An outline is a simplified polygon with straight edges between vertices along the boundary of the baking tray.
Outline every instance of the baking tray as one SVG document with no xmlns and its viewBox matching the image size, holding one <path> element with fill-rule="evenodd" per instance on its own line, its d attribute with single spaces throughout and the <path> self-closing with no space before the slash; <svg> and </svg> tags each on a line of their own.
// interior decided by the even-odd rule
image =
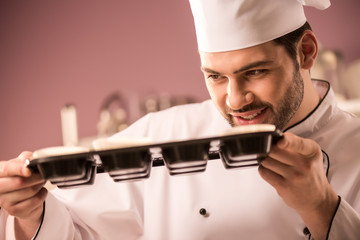
<svg viewBox="0 0 360 240">
<path fill-rule="evenodd" d="M 235 138 L 227 138 L 221 140 L 219 153 L 222 160 L 226 168 L 233 168 L 250 166 L 259 165 L 263 159 L 267 156 L 270 151 L 271 145 L 275 139 L 275 141 L 282 135 L 278 134 L 276 135 L 272 134 L 256 133 L 247 134 L 239 135 Z"/>
<path fill-rule="evenodd" d="M 32 171 L 40 173 L 43 178 L 60 187 L 69 187 L 92 184 L 94 180 L 96 173 L 107 173 L 117 182 L 141 180 L 149 178 L 152 167 L 162 166 L 166 167 L 170 175 L 178 175 L 202 172 L 206 170 L 208 160 L 216 159 L 220 158 L 223 163 L 225 169 L 246 167 L 259 165 L 269 152 L 272 144 L 282 137 L 283 133 L 274 127 L 272 128 L 268 126 L 256 131 L 255 125 L 250 128 L 244 127 L 240 127 L 240 131 L 231 132 L 225 135 L 198 139 L 194 139 L 153 144 L 147 144 L 139 146 L 72 154 L 57 156 L 36 158 L 31 160 L 28 166 Z M 247 133 L 246 129 L 251 129 Z"/>
<path fill-rule="evenodd" d="M 45 157 L 34 159 L 29 162 L 28 167 L 34 172 L 38 172 L 45 180 L 49 180 L 53 184 L 59 187 L 71 187 L 79 185 L 91 185 L 94 181 L 95 176 L 97 167 L 95 162 L 94 156 L 90 151 L 85 153 L 80 153 L 57 156 Z"/>
</svg>

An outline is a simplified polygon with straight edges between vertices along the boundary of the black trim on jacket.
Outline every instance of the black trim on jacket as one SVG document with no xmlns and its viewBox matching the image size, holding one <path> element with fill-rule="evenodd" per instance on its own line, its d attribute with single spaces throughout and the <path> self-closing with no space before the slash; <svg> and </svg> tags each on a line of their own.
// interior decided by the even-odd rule
<svg viewBox="0 0 360 240">
<path fill-rule="evenodd" d="M 43 207 L 43 212 L 41 218 L 40 224 L 36 233 L 32 240 L 35 240 L 37 237 L 39 233 L 44 220 L 45 210 L 45 202 L 44 200 Z"/>
<path fill-rule="evenodd" d="M 340 205 L 341 201 L 341 197 L 339 195 L 338 198 L 338 202 L 334 213 L 331 219 L 331 220 L 328 230 L 326 238 L 326 240 L 328 240 L 330 233 L 330 232 L 332 225 L 334 219 Z"/>
<path fill-rule="evenodd" d="M 321 99 L 316 107 L 303 119 L 287 128 L 282 132 L 285 132 L 294 127 L 300 124 L 310 117 L 319 107 L 328 94 L 330 90 L 330 83 L 324 80 L 313 79 L 313 81 L 316 81 L 326 83 L 328 86 L 328 88 L 323 98 Z"/>
</svg>

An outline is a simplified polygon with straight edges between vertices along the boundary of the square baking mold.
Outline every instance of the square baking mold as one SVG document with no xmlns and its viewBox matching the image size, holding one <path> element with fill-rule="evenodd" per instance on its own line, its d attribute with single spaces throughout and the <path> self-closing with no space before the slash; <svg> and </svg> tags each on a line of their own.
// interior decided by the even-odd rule
<svg viewBox="0 0 360 240">
<path fill-rule="evenodd" d="M 179 175 L 202 172 L 206 170 L 208 160 L 221 160 L 226 169 L 256 166 L 269 154 L 272 145 L 283 137 L 283 133 L 273 125 L 265 124 L 258 125 L 241 126 L 232 129 L 228 132 L 218 136 L 198 139 L 193 139 L 153 144 L 145 144 L 140 146 L 117 148 L 98 151 L 92 151 L 80 153 L 34 158 L 29 162 L 28 167 L 34 172 L 39 172 L 43 178 L 60 187 L 72 187 L 82 185 L 88 185 L 93 183 L 96 174 L 105 173 L 109 174 L 112 179 L 117 182 L 141 180 L 149 178 L 152 167 L 165 166 L 170 175 Z"/>
</svg>

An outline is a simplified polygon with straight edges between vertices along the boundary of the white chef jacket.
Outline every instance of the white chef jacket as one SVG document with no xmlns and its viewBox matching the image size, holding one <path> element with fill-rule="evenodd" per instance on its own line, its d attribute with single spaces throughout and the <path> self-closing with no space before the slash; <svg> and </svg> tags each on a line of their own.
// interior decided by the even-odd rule
<svg viewBox="0 0 360 240">
<path fill-rule="evenodd" d="M 104 240 L 123 239 L 176 240 L 223 239 L 309 239 L 309 234 L 304 231 L 306 227 L 303 221 L 293 208 L 288 207 L 278 195 L 275 189 L 261 178 L 256 167 L 241 168 L 228 170 L 224 168 L 223 163 L 219 160 L 209 160 L 205 172 L 181 176 L 170 176 L 165 166 L 153 167 L 149 178 L 141 181 L 115 183 L 107 173 L 97 174 L 94 185 L 77 187 L 73 189 L 57 189 L 51 192 L 45 202 L 44 219 L 35 239 L 99 239 Z M 301 122 L 286 130 L 302 137 L 314 139 L 329 156 L 328 176 L 329 182 L 341 199 L 330 229 L 328 239 L 332 240 L 345 239 L 360 239 L 360 119 L 342 111 L 337 107 L 334 94 L 326 81 L 313 81 L 322 99 L 318 107 Z M 211 100 L 200 103 L 180 106 L 147 115 L 122 132 L 115 135 L 114 138 L 126 136 L 147 137 L 159 142 L 216 136 L 230 127 L 218 111 Z M 7 239 L 12 239 L 12 216 L 7 218 Z M 207 214 L 200 214 L 200 209 L 205 209 Z M 1 212 L 2 224 L 5 213 Z"/>
</svg>

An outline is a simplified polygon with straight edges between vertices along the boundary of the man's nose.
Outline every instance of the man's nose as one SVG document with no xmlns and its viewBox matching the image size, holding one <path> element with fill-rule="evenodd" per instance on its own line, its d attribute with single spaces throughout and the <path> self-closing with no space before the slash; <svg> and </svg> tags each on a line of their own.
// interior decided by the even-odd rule
<svg viewBox="0 0 360 240">
<path fill-rule="evenodd" d="M 238 110 L 254 101 L 254 95 L 250 90 L 246 89 L 245 83 L 241 83 L 239 80 L 235 79 L 229 79 L 227 89 L 227 96 L 226 103 L 229 108 L 233 110 Z"/>
</svg>

